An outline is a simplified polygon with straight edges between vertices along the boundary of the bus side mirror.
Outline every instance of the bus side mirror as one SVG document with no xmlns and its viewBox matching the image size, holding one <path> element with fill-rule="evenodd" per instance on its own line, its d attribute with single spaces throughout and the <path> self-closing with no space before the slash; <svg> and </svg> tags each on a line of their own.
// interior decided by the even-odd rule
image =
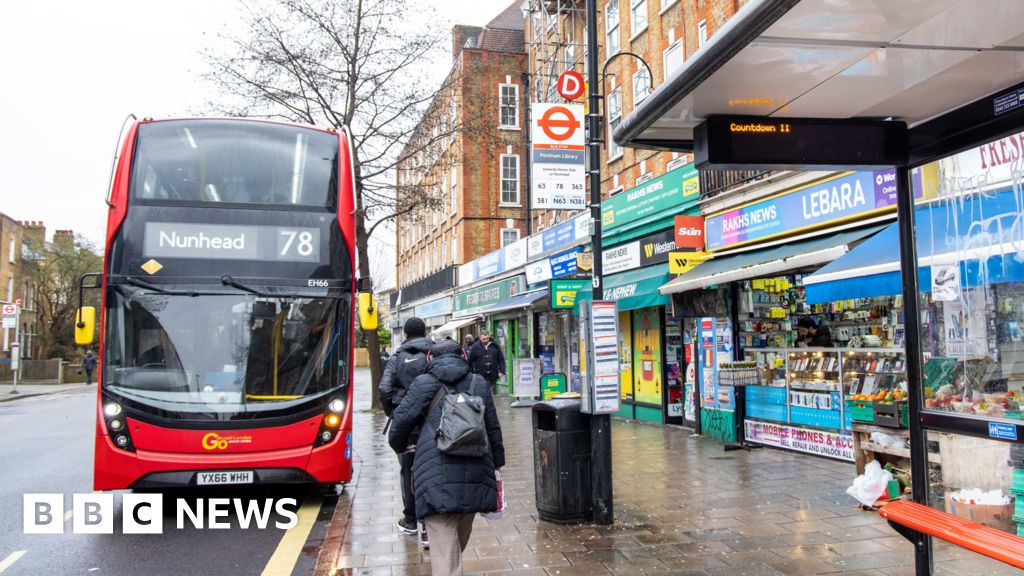
<svg viewBox="0 0 1024 576">
<path fill-rule="evenodd" d="M 375 331 L 378 327 L 378 311 L 372 294 L 368 293 L 358 293 L 358 309 L 360 324 L 361 328 L 365 331 Z"/>
<path fill-rule="evenodd" d="M 75 332 L 75 341 L 77 345 L 89 345 L 93 343 L 95 330 L 96 312 L 96 308 L 90 306 L 79 308 L 76 315 Z"/>
</svg>

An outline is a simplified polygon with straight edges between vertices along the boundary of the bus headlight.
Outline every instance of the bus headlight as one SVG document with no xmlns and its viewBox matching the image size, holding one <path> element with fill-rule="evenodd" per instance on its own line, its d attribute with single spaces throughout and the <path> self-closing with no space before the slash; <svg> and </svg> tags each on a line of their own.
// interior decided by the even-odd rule
<svg viewBox="0 0 1024 576">
<path fill-rule="evenodd" d="M 108 417 L 114 417 L 120 414 L 123 411 L 119 403 L 113 402 L 109 402 L 104 405 L 104 414 Z"/>
<path fill-rule="evenodd" d="M 340 398 L 336 398 L 331 400 L 328 405 L 328 409 L 332 412 L 340 414 L 344 408 L 344 403 Z"/>
<path fill-rule="evenodd" d="M 124 448 L 128 445 L 129 441 L 128 436 L 123 435 L 116 436 L 114 441 L 119 447 Z"/>
<path fill-rule="evenodd" d="M 340 417 L 336 414 L 331 413 L 326 416 L 324 420 L 324 425 L 330 428 L 336 428 L 340 423 Z"/>
<path fill-rule="evenodd" d="M 325 442 L 330 441 L 332 435 L 333 434 L 329 431 L 326 430 L 321 433 L 321 439 Z"/>
<path fill-rule="evenodd" d="M 109 426 L 111 430 L 116 431 L 120 431 L 123 426 L 122 421 L 118 419 L 114 419 L 109 422 Z"/>
</svg>

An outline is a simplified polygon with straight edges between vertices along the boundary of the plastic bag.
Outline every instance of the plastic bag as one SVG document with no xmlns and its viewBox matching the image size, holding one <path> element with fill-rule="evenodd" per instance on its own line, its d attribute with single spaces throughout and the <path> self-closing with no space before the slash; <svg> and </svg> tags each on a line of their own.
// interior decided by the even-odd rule
<svg viewBox="0 0 1024 576">
<path fill-rule="evenodd" d="M 902 447 L 904 444 L 903 438 L 880 432 L 873 432 L 870 437 L 872 442 L 884 446 L 897 446 Z"/>
<path fill-rule="evenodd" d="M 500 520 L 504 518 L 507 507 L 507 503 L 502 480 L 498 471 L 495 471 L 495 475 L 497 482 L 497 490 L 498 506 L 496 511 L 492 512 L 482 513 L 481 516 L 488 520 Z"/>
<path fill-rule="evenodd" d="M 871 507 L 886 492 L 889 481 L 893 479 L 892 474 L 888 471 L 883 469 L 877 461 L 872 461 L 867 464 L 864 474 L 855 478 L 852 486 L 847 489 L 846 493 L 865 506 Z"/>
</svg>

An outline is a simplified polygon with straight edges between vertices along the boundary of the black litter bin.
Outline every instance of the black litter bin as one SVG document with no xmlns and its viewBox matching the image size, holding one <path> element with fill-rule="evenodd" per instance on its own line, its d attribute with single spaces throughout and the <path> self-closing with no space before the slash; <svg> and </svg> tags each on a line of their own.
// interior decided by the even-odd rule
<svg viewBox="0 0 1024 576">
<path fill-rule="evenodd" d="M 540 518 L 546 521 L 565 524 L 582 522 L 592 518 L 591 472 L 591 445 L 589 419 L 580 412 L 580 401 L 575 399 L 554 399 L 535 404 L 533 408 L 533 420 L 536 504 Z"/>
</svg>

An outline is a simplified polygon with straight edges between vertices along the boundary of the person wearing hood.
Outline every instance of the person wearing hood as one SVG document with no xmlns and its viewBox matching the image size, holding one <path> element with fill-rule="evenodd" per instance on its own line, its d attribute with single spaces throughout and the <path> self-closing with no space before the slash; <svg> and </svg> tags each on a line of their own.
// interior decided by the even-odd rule
<svg viewBox="0 0 1024 576">
<path fill-rule="evenodd" d="M 426 329 L 424 321 L 417 317 L 411 317 L 406 322 L 403 329 L 406 339 L 385 365 L 379 388 L 381 405 L 385 413 L 390 416 L 406 395 L 413 381 L 426 371 L 428 353 L 433 343 L 425 337 Z M 403 516 L 397 521 L 398 529 L 409 536 L 419 533 L 412 485 L 413 448 L 409 443 L 401 450 L 397 450 L 399 456 L 403 503 Z M 420 538 L 425 541 L 425 535 L 421 533 Z"/>
<path fill-rule="evenodd" d="M 389 439 L 390 446 L 398 452 L 415 440 L 414 483 L 417 516 L 425 521 L 430 538 L 432 576 L 463 575 L 462 556 L 470 537 L 475 514 L 496 511 L 498 506 L 498 487 L 495 471 L 505 465 L 505 456 L 500 425 L 489 387 L 480 375 L 471 373 L 467 361 L 462 357 L 459 342 L 445 339 L 433 345 L 426 373 L 416 378 L 399 406 L 395 409 Z M 433 400 L 443 385 L 453 392 L 461 392 L 481 398 L 484 408 L 484 418 L 489 448 L 481 457 L 451 456 L 438 450 L 436 430 L 440 427 L 442 406 Z M 412 434 L 419 427 L 419 434 Z"/>
</svg>

